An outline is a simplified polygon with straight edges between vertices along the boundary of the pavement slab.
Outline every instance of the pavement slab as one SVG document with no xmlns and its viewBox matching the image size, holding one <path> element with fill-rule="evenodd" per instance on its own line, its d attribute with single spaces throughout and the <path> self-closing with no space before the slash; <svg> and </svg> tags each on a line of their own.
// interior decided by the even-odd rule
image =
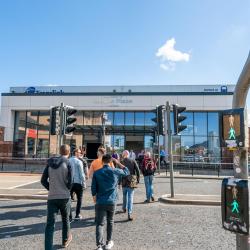
<svg viewBox="0 0 250 250">
<path fill-rule="evenodd" d="M 132 223 L 127 220 L 127 215 L 121 212 L 121 208 L 122 193 L 119 189 L 119 198 L 115 220 L 114 233 L 113 238 L 115 243 L 114 250 L 143 250 L 152 249 L 156 250 L 165 249 L 177 250 L 208 249 L 217 249 L 228 250 L 235 249 L 235 235 L 222 229 L 221 222 L 221 214 L 220 207 L 214 206 L 201 206 L 166 204 L 159 202 L 145 204 L 145 189 L 143 179 L 135 191 L 134 204 L 134 215 L 135 219 Z M 36 249 L 38 250 L 43 249 L 45 224 L 46 220 L 46 201 L 24 200 L 0 200 L 1 213 L 0 214 L 0 250 L 12 250 L 20 249 L 31 250 Z M 72 250 L 79 249 L 88 250 L 96 248 L 95 241 L 94 206 L 90 192 L 90 181 L 88 187 L 84 192 L 83 199 L 83 206 L 81 212 L 83 216 L 82 220 L 71 224 L 73 236 L 73 240 L 67 249 Z M 219 180 L 213 180 L 208 182 L 180 179 L 175 184 L 175 188 L 176 194 L 189 194 L 185 190 L 192 191 L 192 193 L 201 194 L 209 189 L 211 195 L 218 195 L 217 190 L 219 190 L 220 184 Z M 160 197 L 166 193 L 170 193 L 169 185 L 169 179 L 156 177 L 154 186 L 155 196 Z M 61 220 L 59 215 L 58 217 L 55 229 L 54 240 L 55 249 L 61 249 Z M 77 203 L 73 202 L 73 216 L 76 204 Z"/>
</svg>

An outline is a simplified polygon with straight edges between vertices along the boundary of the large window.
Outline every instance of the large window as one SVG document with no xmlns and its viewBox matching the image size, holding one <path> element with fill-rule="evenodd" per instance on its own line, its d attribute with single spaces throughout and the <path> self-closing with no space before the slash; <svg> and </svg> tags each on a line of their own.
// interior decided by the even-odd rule
<svg viewBox="0 0 250 250">
<path fill-rule="evenodd" d="M 135 112 L 135 125 L 138 126 L 144 126 L 144 112 Z"/>
<path fill-rule="evenodd" d="M 183 135 L 192 135 L 193 137 L 194 131 L 193 116 L 193 112 L 183 112 L 182 114 L 187 117 L 182 123 L 182 125 L 186 125 L 188 127 L 179 134 Z"/>
<path fill-rule="evenodd" d="M 25 155 L 28 157 L 36 157 L 37 149 L 37 143 L 38 143 L 37 139 L 37 135 L 38 115 L 38 111 L 30 111 L 28 112 L 27 113 L 26 132 L 26 140 L 25 151 Z"/>
<path fill-rule="evenodd" d="M 120 126 L 124 126 L 124 112 L 114 112 L 114 125 Z"/>
<path fill-rule="evenodd" d="M 25 153 L 24 151 L 25 147 L 25 139 L 26 121 L 26 112 L 24 111 L 16 111 L 15 114 L 15 128 L 14 132 L 13 149 L 13 156 L 16 157 L 24 157 Z"/>
<path fill-rule="evenodd" d="M 156 113 L 152 112 L 145 112 L 145 126 L 155 126 L 155 123 L 152 119 L 156 118 Z"/>
<path fill-rule="evenodd" d="M 219 114 L 215 112 L 209 112 L 208 115 L 208 136 L 219 136 Z"/>
<path fill-rule="evenodd" d="M 49 121 L 50 115 L 49 111 L 40 111 L 39 114 L 38 120 L 38 124 L 37 129 L 38 127 L 37 134 L 37 148 L 36 157 L 43 158 L 49 157 Z"/>
<path fill-rule="evenodd" d="M 125 112 L 125 125 L 130 126 L 134 126 L 135 122 L 135 117 L 134 112 Z"/>
<path fill-rule="evenodd" d="M 152 127 L 156 127 L 156 123 L 152 120 L 156 116 L 155 112 L 145 111 L 78 111 L 75 116 L 77 117 L 76 127 L 76 131 L 72 134 L 64 136 L 64 141 L 70 144 L 72 148 L 82 146 L 83 142 L 87 145 L 89 143 L 102 143 L 104 133 L 105 135 L 106 143 L 110 148 L 114 148 L 121 152 L 124 148 L 124 145 L 134 148 L 133 143 L 138 143 L 135 138 L 142 137 L 140 148 L 153 148 L 155 132 Z M 173 147 L 173 152 L 176 160 L 192 161 L 190 160 L 201 161 L 219 162 L 221 153 L 219 134 L 219 112 L 191 112 L 189 111 L 182 114 L 188 117 L 181 124 L 187 125 L 187 129 L 183 130 L 180 134 L 172 137 Z M 58 153 L 58 136 L 54 135 L 49 135 L 49 127 L 50 111 L 15 111 L 15 125 L 13 143 L 13 156 L 18 157 L 39 157 L 44 158 Z M 160 146 L 163 147 L 164 137 L 160 135 Z M 173 113 L 171 113 L 171 126 L 173 132 Z M 103 124 L 103 114 L 105 114 L 105 127 Z M 131 138 L 128 141 L 124 138 Z"/>
<path fill-rule="evenodd" d="M 205 112 L 194 112 L 194 135 L 198 135 L 202 136 L 207 135 L 207 113 Z"/>
</svg>

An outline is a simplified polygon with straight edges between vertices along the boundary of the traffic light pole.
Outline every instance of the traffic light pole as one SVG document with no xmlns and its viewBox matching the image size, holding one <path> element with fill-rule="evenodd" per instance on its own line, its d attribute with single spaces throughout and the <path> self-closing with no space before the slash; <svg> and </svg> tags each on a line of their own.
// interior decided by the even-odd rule
<svg viewBox="0 0 250 250">
<path fill-rule="evenodd" d="M 233 108 L 245 108 L 247 95 L 250 85 L 250 52 L 248 56 L 248 57 L 240 76 L 236 86 L 233 98 Z M 246 131 L 247 123 L 247 115 L 245 115 L 245 147 L 243 148 L 239 148 L 238 150 L 234 152 L 234 176 L 235 178 L 246 179 L 248 180 L 248 144 L 248 131 Z M 236 249 L 239 250 L 248 250 L 250 249 L 249 242 L 249 236 L 247 235 L 236 234 Z"/>
<path fill-rule="evenodd" d="M 63 134 L 64 127 L 63 129 L 64 125 L 64 103 L 61 103 L 60 110 L 60 126 L 59 141 L 59 150 L 60 148 L 63 143 L 63 136 L 64 132 Z"/>
<path fill-rule="evenodd" d="M 169 158 L 170 174 L 170 182 L 171 194 L 171 198 L 174 198 L 174 181 L 173 164 L 172 146 L 172 135 L 170 117 L 171 107 L 169 103 L 170 102 L 166 102 L 166 111 L 164 112 L 165 116 L 164 118 L 165 127 L 165 138 L 167 135 L 168 139 L 168 147 L 165 139 L 165 152 L 168 152 Z M 168 151 L 167 150 L 168 148 Z"/>
<path fill-rule="evenodd" d="M 157 139 L 158 153 L 158 163 L 157 161 L 158 165 L 158 172 L 160 175 L 160 163 L 161 165 L 160 158 L 160 137 L 159 130 L 159 126 L 157 123 Z M 158 106 L 156 106 L 156 112 L 157 122 L 158 120 L 158 115 L 159 117 L 158 110 Z"/>
</svg>

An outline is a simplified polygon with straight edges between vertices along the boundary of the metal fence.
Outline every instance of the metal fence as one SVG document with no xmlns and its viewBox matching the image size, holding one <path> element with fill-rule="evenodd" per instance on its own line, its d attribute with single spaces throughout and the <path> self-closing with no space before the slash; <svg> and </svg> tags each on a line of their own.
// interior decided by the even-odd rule
<svg viewBox="0 0 250 250">
<path fill-rule="evenodd" d="M 23 172 L 38 173 L 42 173 L 47 163 L 48 158 L 0 158 L 0 171 L 5 172 Z M 93 159 L 86 159 L 88 163 L 89 165 Z"/>
<path fill-rule="evenodd" d="M 233 175 L 233 163 L 223 163 L 193 162 L 184 162 L 174 161 L 174 171 L 180 174 L 195 175 L 209 175 L 224 176 L 228 176 Z M 0 171 L 5 172 L 19 172 L 42 173 L 47 163 L 47 158 L 0 158 Z M 160 167 L 157 171 L 162 173 L 166 172 L 167 176 L 169 173 L 169 162 L 162 161 Z M 86 159 L 89 166 L 93 159 Z"/>
<path fill-rule="evenodd" d="M 226 176 L 232 176 L 233 174 L 233 163 L 220 163 L 196 162 L 180 162 L 176 161 L 174 162 L 173 163 L 173 167 L 175 172 L 179 172 L 179 174 L 188 174 L 193 176 L 196 175 L 209 175 Z M 169 173 L 169 164 L 170 163 L 166 162 L 165 163 L 161 165 L 160 172 L 161 170 L 161 173 L 164 168 L 167 176 Z"/>
</svg>

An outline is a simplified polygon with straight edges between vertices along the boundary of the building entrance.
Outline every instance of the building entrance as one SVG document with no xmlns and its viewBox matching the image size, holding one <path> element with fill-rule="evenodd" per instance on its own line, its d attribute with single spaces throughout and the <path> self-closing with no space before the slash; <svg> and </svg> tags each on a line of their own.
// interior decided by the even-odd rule
<svg viewBox="0 0 250 250">
<path fill-rule="evenodd" d="M 135 153 L 137 156 L 139 152 L 142 152 L 140 151 L 144 149 L 144 136 L 126 136 L 126 144 L 125 148 L 130 151 L 132 149 Z"/>
<path fill-rule="evenodd" d="M 98 147 L 102 144 L 98 143 L 87 143 L 87 146 L 86 155 L 88 159 L 96 159 L 97 157 L 97 153 Z"/>
</svg>

